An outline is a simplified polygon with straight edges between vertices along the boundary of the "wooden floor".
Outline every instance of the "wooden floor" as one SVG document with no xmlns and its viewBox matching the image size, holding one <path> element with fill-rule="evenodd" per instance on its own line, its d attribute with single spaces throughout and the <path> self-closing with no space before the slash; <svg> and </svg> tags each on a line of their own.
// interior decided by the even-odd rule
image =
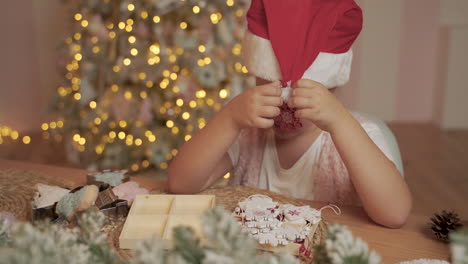
<svg viewBox="0 0 468 264">
<path fill-rule="evenodd" d="M 468 130 L 462 131 L 442 131 L 433 125 L 425 124 L 391 124 L 390 126 L 397 138 L 403 158 L 406 178 L 413 194 L 414 201 L 413 212 L 417 214 L 428 215 L 443 209 L 454 210 L 459 213 L 463 220 L 468 220 Z M 0 158 L 18 160 L 28 160 L 33 162 L 63 166 L 70 166 L 65 159 L 65 151 L 63 145 L 52 144 L 46 141 L 41 140 L 39 136 L 33 136 L 31 145 L 5 143 L 0 146 Z"/>
</svg>

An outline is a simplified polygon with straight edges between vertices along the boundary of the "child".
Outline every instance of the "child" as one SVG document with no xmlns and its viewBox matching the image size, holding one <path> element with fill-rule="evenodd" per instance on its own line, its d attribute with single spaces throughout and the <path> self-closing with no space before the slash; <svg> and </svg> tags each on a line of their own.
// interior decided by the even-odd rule
<svg viewBox="0 0 468 264">
<path fill-rule="evenodd" d="M 169 167 L 169 191 L 176 193 L 196 193 L 208 187 L 229 171 L 233 170 L 230 183 L 262 188 L 282 193 L 291 197 L 345 204 L 361 204 L 369 216 L 377 223 L 394 228 L 402 226 L 406 221 L 411 208 L 411 197 L 407 186 L 401 174 L 401 161 L 398 153 L 391 150 L 391 139 L 377 122 L 358 114 L 351 114 L 329 90 L 348 82 L 352 55 L 350 48 L 362 28 L 362 12 L 353 0 L 333 0 L 273 1 L 253 0 L 247 15 L 248 29 L 244 39 L 243 50 L 244 62 L 251 73 L 257 75 L 257 86 L 250 88 L 229 102 L 202 130 L 183 146 Z"/>
</svg>

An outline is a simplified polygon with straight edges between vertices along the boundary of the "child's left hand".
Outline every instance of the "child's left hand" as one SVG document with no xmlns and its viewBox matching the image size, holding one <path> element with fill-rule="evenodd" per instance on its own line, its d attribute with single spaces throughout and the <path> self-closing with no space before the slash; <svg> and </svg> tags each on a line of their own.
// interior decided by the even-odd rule
<svg viewBox="0 0 468 264">
<path fill-rule="evenodd" d="M 292 90 L 292 95 L 288 101 L 288 106 L 292 108 L 296 108 L 295 114 L 296 118 L 310 120 L 321 129 L 328 132 L 333 132 L 340 123 L 349 116 L 349 112 L 347 110 L 335 96 L 324 86 L 321 83 L 306 79 L 302 79 L 296 82 Z"/>
</svg>

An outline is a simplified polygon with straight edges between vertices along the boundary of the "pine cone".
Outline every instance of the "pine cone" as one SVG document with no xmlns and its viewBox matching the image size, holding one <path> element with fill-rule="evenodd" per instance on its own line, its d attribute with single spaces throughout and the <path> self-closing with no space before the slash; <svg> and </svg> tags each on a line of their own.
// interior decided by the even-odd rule
<svg viewBox="0 0 468 264">
<path fill-rule="evenodd" d="M 462 225 L 457 213 L 453 211 L 448 212 L 444 210 L 440 213 L 436 213 L 430 218 L 431 222 L 430 224 L 432 232 L 438 240 L 448 243 L 449 241 L 449 233 L 463 226 Z"/>
</svg>

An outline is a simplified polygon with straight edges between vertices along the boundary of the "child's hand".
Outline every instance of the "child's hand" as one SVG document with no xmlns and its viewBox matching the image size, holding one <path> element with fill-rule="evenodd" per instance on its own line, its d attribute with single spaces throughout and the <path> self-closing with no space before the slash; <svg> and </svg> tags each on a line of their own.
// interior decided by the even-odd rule
<svg viewBox="0 0 468 264">
<path fill-rule="evenodd" d="M 319 83 L 311 80 L 301 79 L 294 85 L 294 89 L 292 91 L 292 95 L 288 101 L 288 106 L 292 108 L 296 108 L 295 116 L 300 119 L 306 119 L 311 121 L 321 129 L 330 132 L 344 119 L 348 117 L 349 113 L 337 98 L 325 87 Z"/>
<path fill-rule="evenodd" d="M 280 82 L 276 81 L 274 82 L 259 86 L 255 86 L 245 91 L 232 100 L 228 105 L 227 108 L 236 126 L 241 129 L 246 127 L 265 128 L 273 127 L 274 122 L 273 118 L 280 114 L 280 110 L 279 108 L 282 104 Z"/>
</svg>

